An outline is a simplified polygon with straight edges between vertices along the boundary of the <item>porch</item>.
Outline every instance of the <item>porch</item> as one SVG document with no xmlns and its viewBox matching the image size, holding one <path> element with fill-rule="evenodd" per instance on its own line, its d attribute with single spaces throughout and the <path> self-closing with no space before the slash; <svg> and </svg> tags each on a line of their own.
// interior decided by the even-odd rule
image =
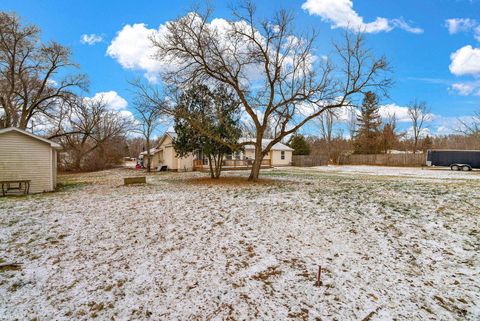
<svg viewBox="0 0 480 321">
<path fill-rule="evenodd" d="M 243 170 L 250 169 L 253 164 L 253 159 L 224 159 L 222 165 L 222 170 Z M 206 159 L 194 159 L 193 162 L 193 171 L 208 171 L 209 167 L 208 160 Z M 261 165 L 261 169 L 272 168 L 271 159 L 263 159 Z"/>
</svg>

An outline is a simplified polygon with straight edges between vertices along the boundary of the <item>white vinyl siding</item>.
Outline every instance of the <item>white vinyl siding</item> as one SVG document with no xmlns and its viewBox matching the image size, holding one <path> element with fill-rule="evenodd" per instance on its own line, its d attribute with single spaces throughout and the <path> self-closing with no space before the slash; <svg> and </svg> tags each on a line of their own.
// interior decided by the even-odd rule
<svg viewBox="0 0 480 321">
<path fill-rule="evenodd" d="M 286 166 L 291 165 L 292 159 L 292 151 L 288 150 L 285 151 L 275 150 L 271 152 L 272 156 L 272 166 Z"/>
<path fill-rule="evenodd" d="M 30 192 L 35 193 L 54 190 L 56 180 L 56 151 L 47 143 L 42 141 L 18 132 L 14 131 L 0 134 L 0 180 L 31 180 Z"/>
</svg>

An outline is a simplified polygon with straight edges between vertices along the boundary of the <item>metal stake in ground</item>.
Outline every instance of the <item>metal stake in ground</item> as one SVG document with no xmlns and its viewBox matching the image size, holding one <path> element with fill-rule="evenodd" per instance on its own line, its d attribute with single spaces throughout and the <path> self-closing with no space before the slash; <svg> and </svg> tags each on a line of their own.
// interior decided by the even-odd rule
<svg viewBox="0 0 480 321">
<path fill-rule="evenodd" d="M 317 279 L 315 283 L 315 287 L 316 286 L 318 287 L 322 285 L 321 276 L 321 268 L 322 270 L 321 266 L 319 266 L 317 274 Z"/>
</svg>

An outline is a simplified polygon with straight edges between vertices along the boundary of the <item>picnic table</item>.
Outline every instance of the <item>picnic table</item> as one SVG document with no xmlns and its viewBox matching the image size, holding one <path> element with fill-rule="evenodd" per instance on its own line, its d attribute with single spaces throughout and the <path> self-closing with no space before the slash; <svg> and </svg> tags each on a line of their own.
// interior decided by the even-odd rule
<svg viewBox="0 0 480 321">
<path fill-rule="evenodd" d="M 23 192 L 26 196 L 29 192 L 30 186 L 30 180 L 6 180 L 4 181 L 0 181 L 1 188 L 2 192 L 2 196 L 4 196 L 10 191 L 19 191 Z"/>
</svg>

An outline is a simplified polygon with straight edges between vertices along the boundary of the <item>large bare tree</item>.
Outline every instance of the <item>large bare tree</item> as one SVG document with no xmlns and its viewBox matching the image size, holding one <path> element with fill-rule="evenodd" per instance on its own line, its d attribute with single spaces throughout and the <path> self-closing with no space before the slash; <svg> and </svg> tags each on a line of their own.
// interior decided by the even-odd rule
<svg viewBox="0 0 480 321">
<path fill-rule="evenodd" d="M 247 2 L 232 10 L 234 20 L 211 20 L 211 10 L 197 10 L 166 24 L 166 32 L 150 37 L 156 52 L 156 58 L 172 66 L 161 75 L 166 84 L 181 89 L 193 82 L 218 83 L 225 85 L 238 96 L 246 119 L 255 130 L 255 138 L 242 144 L 255 144 L 255 157 L 250 176 L 250 180 L 257 180 L 263 158 L 268 154 L 273 145 L 298 130 L 308 122 L 331 109 L 344 107 L 350 105 L 356 95 L 369 90 L 383 90 L 389 86 L 391 82 L 384 74 L 388 67 L 385 57 L 376 58 L 366 47 L 363 34 L 345 34 L 344 44 L 334 46 L 335 54 L 327 58 L 320 58 L 315 55 L 317 32 L 301 34 L 294 31 L 294 15 L 282 9 L 270 19 L 258 20 L 255 7 L 251 2 Z M 270 127 L 272 139 L 266 143 L 261 142 Z M 156 96 L 143 90 L 154 102 Z M 240 146 L 230 146 L 234 149 Z"/>
<path fill-rule="evenodd" d="M 85 88 L 87 84 L 86 76 L 80 74 L 65 75 L 69 69 L 79 67 L 71 61 L 71 53 L 69 49 L 55 42 L 41 43 L 40 38 L 40 29 L 34 25 L 23 25 L 19 17 L 14 14 L 0 12 L 0 127 L 18 127 L 23 129 L 27 128 L 30 120 L 37 114 L 48 113 L 51 106 L 57 104 L 59 100 L 71 96 L 74 88 Z"/>
<path fill-rule="evenodd" d="M 103 99 L 90 99 L 78 97 L 74 100 L 69 101 L 69 103 L 62 106 L 63 112 L 62 111 L 63 118 L 55 118 L 56 123 L 51 125 L 50 135 L 50 139 L 55 139 L 59 141 L 67 155 L 65 162 L 68 169 L 80 170 L 84 169 L 83 164 L 85 159 L 98 150 L 107 151 L 108 145 L 119 137 L 123 137 L 127 131 L 131 126 L 131 120 L 123 116 L 118 112 L 109 110 L 106 103 Z M 98 164 L 98 168 L 104 168 L 106 164 Z"/>
<path fill-rule="evenodd" d="M 333 110 L 328 110 L 320 115 L 319 115 L 318 119 L 318 123 L 320 130 L 321 138 L 324 140 L 326 148 L 326 152 L 329 162 L 331 159 L 331 153 L 333 137 L 333 131 L 334 125 L 338 118 L 338 117 Z"/>
<path fill-rule="evenodd" d="M 480 110 L 474 113 L 469 120 L 459 119 L 458 120 L 460 127 L 457 131 L 467 136 L 472 136 L 477 138 L 480 139 Z"/>
<path fill-rule="evenodd" d="M 418 146 L 419 141 L 422 135 L 426 125 L 426 123 L 432 120 L 432 116 L 430 112 L 430 109 L 426 102 L 422 101 L 415 100 L 408 105 L 408 114 L 412 123 L 412 129 L 413 149 L 413 153 L 416 153 Z"/>
<path fill-rule="evenodd" d="M 159 127 L 162 122 L 162 116 L 161 109 L 156 106 L 151 104 L 148 100 L 145 100 L 141 95 L 135 99 L 134 104 L 134 114 L 138 123 L 135 129 L 135 131 L 141 134 L 145 140 L 146 153 L 146 167 L 148 172 L 152 171 L 151 170 L 151 144 L 152 136 L 155 130 Z"/>
</svg>

